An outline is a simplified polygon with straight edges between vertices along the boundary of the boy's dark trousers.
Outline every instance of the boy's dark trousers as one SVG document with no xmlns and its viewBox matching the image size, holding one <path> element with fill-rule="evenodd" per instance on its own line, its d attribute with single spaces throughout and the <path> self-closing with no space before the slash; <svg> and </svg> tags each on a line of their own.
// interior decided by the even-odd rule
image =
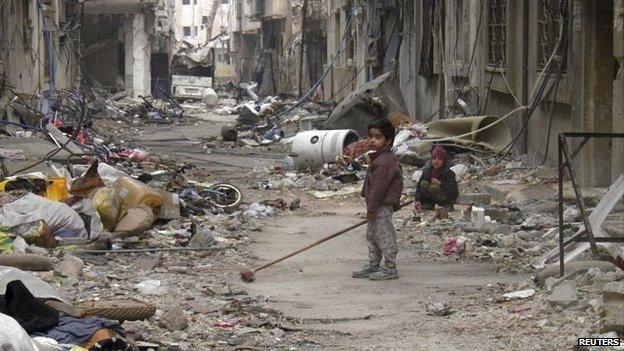
<svg viewBox="0 0 624 351">
<path fill-rule="evenodd" d="M 385 268 L 396 269 L 396 258 L 398 250 L 396 240 L 396 234 L 392 219 L 394 209 L 389 206 L 381 206 L 378 211 L 376 217 L 368 222 L 366 237 L 368 243 L 369 253 L 369 263 L 373 266 L 379 266 L 383 256 Z"/>
</svg>

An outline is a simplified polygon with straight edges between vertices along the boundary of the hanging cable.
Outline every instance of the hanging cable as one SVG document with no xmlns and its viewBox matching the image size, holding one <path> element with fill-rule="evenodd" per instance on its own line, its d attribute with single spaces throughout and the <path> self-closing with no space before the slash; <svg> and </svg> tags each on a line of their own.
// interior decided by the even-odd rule
<svg viewBox="0 0 624 351">
<path fill-rule="evenodd" d="M 345 32 L 341 40 L 341 44 L 336 51 L 331 61 L 317 82 L 297 101 L 287 109 L 280 113 L 274 116 L 268 117 L 269 124 L 274 126 L 281 117 L 287 114 L 293 110 L 310 97 L 322 83 L 331 69 L 335 64 L 339 56 L 346 48 L 348 44 L 347 35 L 350 31 L 353 20 L 354 15 L 351 13 L 345 26 Z M 354 40 L 351 37 L 350 40 Z"/>
</svg>

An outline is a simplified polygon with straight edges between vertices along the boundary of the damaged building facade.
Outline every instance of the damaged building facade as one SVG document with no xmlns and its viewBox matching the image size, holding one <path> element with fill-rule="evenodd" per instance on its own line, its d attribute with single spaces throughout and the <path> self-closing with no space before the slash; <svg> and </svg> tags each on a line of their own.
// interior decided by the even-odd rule
<svg viewBox="0 0 624 351">
<path fill-rule="evenodd" d="M 76 84 L 79 74 L 80 44 L 79 40 L 80 16 L 81 5 L 77 2 L 71 1 L 19 0 L 11 0 L 0 3 L 0 85 L 5 85 L 16 92 L 31 94 L 41 93 L 52 90 L 71 87 Z"/>
<path fill-rule="evenodd" d="M 325 0 L 307 0 L 303 1 L 283 0 L 270 1 L 266 0 L 237 0 L 232 2 L 230 9 L 229 33 L 230 37 L 230 52 L 236 61 L 237 73 L 237 80 L 241 82 L 254 81 L 259 83 L 261 95 L 286 93 L 291 94 L 302 94 L 301 90 L 308 89 L 320 78 L 325 60 L 326 32 L 326 11 Z"/>
<path fill-rule="evenodd" d="M 169 90 L 169 67 L 171 62 L 172 42 L 172 27 L 173 3 L 169 0 L 163 0 L 147 2 L 142 1 L 94 0 L 85 3 L 85 22 L 89 26 L 83 26 L 81 33 L 83 48 L 83 68 L 88 79 L 92 79 L 100 85 L 113 90 L 124 90 L 133 96 L 150 95 Z"/>
<path fill-rule="evenodd" d="M 153 94 L 153 88 L 159 85 L 158 78 L 154 73 L 159 71 L 158 66 L 168 69 L 170 58 L 171 44 L 170 40 L 172 5 L 165 0 L 157 2 L 106 0 L 95 0 L 82 3 L 73 1 L 11 1 L 2 2 L 0 15 L 2 19 L 0 27 L 0 71 L 5 84 L 15 92 L 33 95 L 45 95 L 49 92 L 67 88 L 79 88 L 85 84 L 115 91 L 126 91 L 135 96 Z"/>
<path fill-rule="evenodd" d="M 510 148 L 531 158 L 535 165 L 557 162 L 557 133 L 565 131 L 623 133 L 624 127 L 624 0 L 569 0 L 509 1 L 505 0 L 407 1 L 383 1 L 333 0 L 328 2 L 327 52 L 329 73 L 324 83 L 325 98 L 340 101 L 356 89 L 386 72 L 394 71 L 411 118 L 425 122 L 457 116 L 478 115 L 505 116 L 516 109 L 506 120 L 514 138 Z M 585 185 L 608 185 L 624 171 L 624 146 L 621 139 L 590 141 L 577 159 L 577 174 Z"/>
</svg>

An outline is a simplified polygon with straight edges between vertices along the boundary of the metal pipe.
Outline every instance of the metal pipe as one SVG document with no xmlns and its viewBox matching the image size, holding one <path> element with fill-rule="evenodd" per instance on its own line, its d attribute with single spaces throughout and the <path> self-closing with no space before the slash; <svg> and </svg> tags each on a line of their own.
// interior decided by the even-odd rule
<svg viewBox="0 0 624 351">
<path fill-rule="evenodd" d="M 563 135 L 560 132 L 558 140 L 558 198 L 559 230 L 559 248 L 560 270 L 560 276 L 563 277 L 565 273 L 564 266 L 564 230 L 563 207 L 563 159 L 562 144 L 565 140 Z"/>
</svg>

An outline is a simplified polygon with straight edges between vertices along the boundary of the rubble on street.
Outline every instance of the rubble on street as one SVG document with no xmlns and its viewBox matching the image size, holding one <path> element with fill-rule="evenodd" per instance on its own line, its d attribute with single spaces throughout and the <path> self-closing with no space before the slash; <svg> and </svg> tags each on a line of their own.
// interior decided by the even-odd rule
<svg viewBox="0 0 624 351">
<path fill-rule="evenodd" d="M 199 177 L 200 171 L 193 164 L 177 164 L 142 147 L 121 149 L 105 142 L 106 134 L 89 133 L 86 143 L 71 142 L 85 150 L 68 165 L 47 156 L 37 172 L 23 171 L 5 178 L 0 221 L 3 225 L 2 264 L 30 289 L 45 284 L 55 300 L 72 306 L 83 319 L 92 316 L 119 323 L 125 339 L 140 349 L 239 349 L 243 347 L 293 347 L 317 340 L 323 334 L 307 335 L 294 320 L 284 320 L 277 311 L 265 309 L 261 300 L 248 294 L 234 280 L 232 268 L 248 260 L 244 248 L 255 237 L 263 235 L 261 221 L 274 216 L 304 215 L 301 209 L 320 201 L 354 201 L 358 196 L 365 173 L 367 149 L 357 134 L 342 134 L 336 149 L 345 151 L 302 162 L 309 146 L 296 144 L 299 134 L 304 141 L 322 135 L 322 131 L 291 132 L 267 139 L 262 125 L 269 122 L 258 115 L 253 125 L 240 123 L 240 115 L 233 114 L 232 128 L 239 136 L 230 138 L 223 134 L 195 146 L 204 152 L 269 149 L 282 155 L 265 167 L 255 167 L 235 185 Z M 558 244 L 556 188 L 552 180 L 522 166 L 522 161 L 495 161 L 493 148 L 476 140 L 469 145 L 482 151 L 466 153 L 464 140 L 453 149 L 452 163 L 461 191 L 456 211 L 402 212 L 397 217 L 400 245 L 418 253 L 418 261 L 492 262 L 500 272 L 533 275 L 521 284 L 489 287 L 490 296 L 481 303 L 493 303 L 508 311 L 509 323 L 544 332 L 601 333 L 617 332 L 623 326 L 617 305 L 622 301 L 622 259 L 603 253 L 599 262 L 588 252 L 578 257 L 564 277 L 547 272 L 552 263 L 537 265 Z M 402 122 L 396 125 L 399 131 L 393 150 L 401 158 L 409 196 L 417 182 L 436 134 L 430 137 L 427 125 Z M 146 128 L 136 123 L 134 105 L 120 105 L 127 112 L 117 116 L 93 114 L 91 130 L 118 123 L 136 128 Z M 187 113 L 174 123 L 191 124 L 208 108 L 199 103 L 180 105 Z M 606 217 L 603 225 L 611 233 L 623 233 L 621 205 Z M 427 306 L 427 315 L 451 317 L 457 307 L 441 301 Z M 566 188 L 565 222 L 579 223 L 581 214 L 573 204 L 570 189 Z M 248 103 L 236 106 L 228 89 L 221 93 L 219 103 L 237 110 L 253 108 Z M 40 132 L 29 137 L 54 146 L 52 133 Z M 287 113 L 306 117 L 324 109 L 310 106 L 303 112 L 293 108 Z M 597 206 L 605 190 L 587 194 L 586 204 Z M 278 128 L 285 130 L 292 119 L 283 118 Z M 76 140 L 76 133 L 65 133 L 66 140 Z M 281 106 L 274 109 L 267 117 L 276 115 Z M 4 163 L 25 161 L 5 159 Z"/>
<path fill-rule="evenodd" d="M 0 2 L 0 350 L 134 351 L 253 350 L 624 350 L 624 336 L 624 1 L 458 2 L 277 0 L 73 1 L 6 1 Z"/>
</svg>

